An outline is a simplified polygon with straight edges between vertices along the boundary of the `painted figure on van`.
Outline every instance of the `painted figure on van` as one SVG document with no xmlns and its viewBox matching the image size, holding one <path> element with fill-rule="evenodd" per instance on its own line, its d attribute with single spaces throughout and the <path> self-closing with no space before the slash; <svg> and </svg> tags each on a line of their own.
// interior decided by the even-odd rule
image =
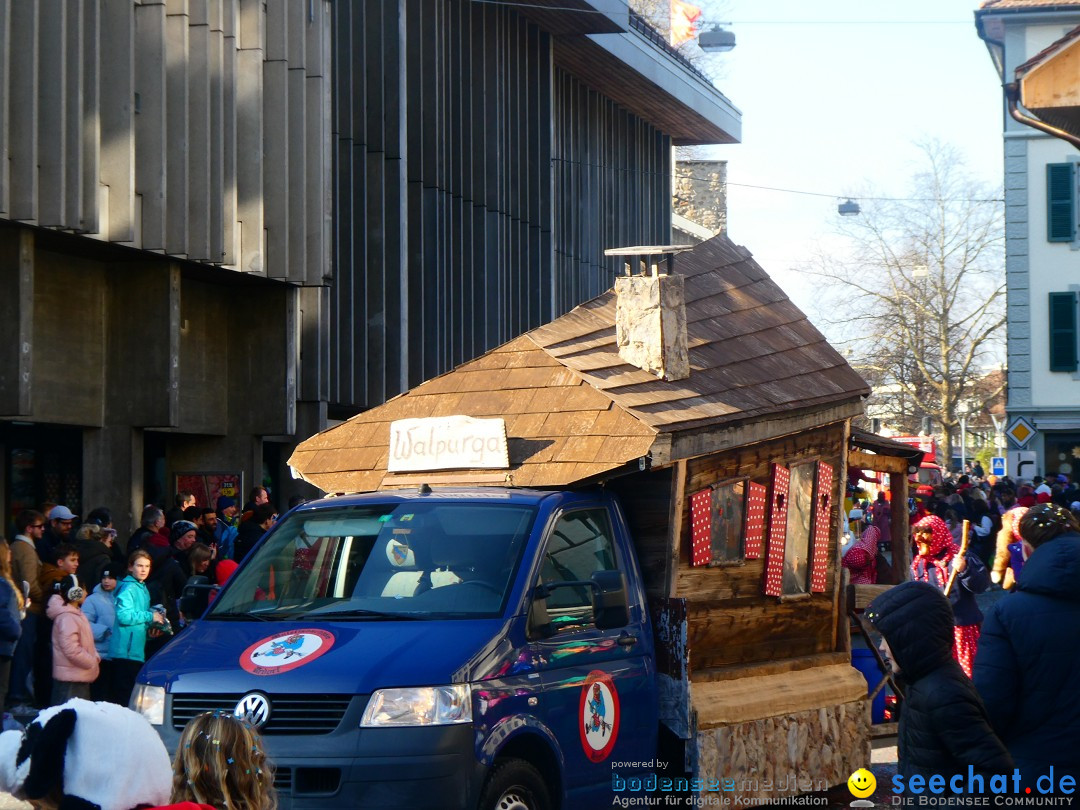
<svg viewBox="0 0 1080 810">
<path fill-rule="evenodd" d="M 277 641 L 273 642 L 270 650 L 261 654 L 261 655 L 273 657 L 282 656 L 286 660 L 295 655 L 302 656 L 303 654 L 300 650 L 304 642 L 304 637 L 300 634 L 294 634 L 281 641 Z M 253 657 L 259 656 L 260 652 L 253 652 Z"/>
<path fill-rule="evenodd" d="M 594 683 L 592 689 L 592 698 L 588 701 L 591 714 L 590 731 L 594 733 L 598 731 L 603 735 L 607 734 L 611 727 L 610 723 L 606 721 L 606 708 L 603 693 L 599 683 Z"/>
</svg>

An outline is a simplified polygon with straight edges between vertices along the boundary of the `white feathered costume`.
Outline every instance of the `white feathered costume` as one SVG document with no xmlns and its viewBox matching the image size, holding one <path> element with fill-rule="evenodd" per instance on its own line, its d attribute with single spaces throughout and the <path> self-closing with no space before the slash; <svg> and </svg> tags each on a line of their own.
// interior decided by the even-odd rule
<svg viewBox="0 0 1080 810">
<path fill-rule="evenodd" d="M 168 804 L 172 779 L 170 758 L 159 736 L 144 718 L 131 710 L 109 703 L 88 701 L 76 698 L 61 705 L 45 709 L 22 731 L 7 731 L 0 734 L 0 789 L 22 799 L 42 799 L 62 787 L 61 810 L 130 810 L 139 806 Z"/>
</svg>

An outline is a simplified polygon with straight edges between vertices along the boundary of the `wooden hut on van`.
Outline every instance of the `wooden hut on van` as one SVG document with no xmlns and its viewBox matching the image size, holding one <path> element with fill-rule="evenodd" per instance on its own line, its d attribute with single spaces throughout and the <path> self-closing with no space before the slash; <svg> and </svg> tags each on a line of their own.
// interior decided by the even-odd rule
<svg viewBox="0 0 1080 810">
<path fill-rule="evenodd" d="M 663 720 L 687 742 L 687 768 L 700 776 L 737 780 L 736 794 L 764 799 L 841 783 L 870 760 L 865 679 L 850 666 L 840 584 L 838 542 L 852 417 L 861 414 L 869 388 L 744 249 L 719 236 L 679 256 L 672 275 L 620 278 L 615 290 L 299 445 L 289 463 L 303 478 L 331 494 L 428 483 L 563 487 L 600 484 L 621 494 L 647 584 L 660 641 Z M 418 474 L 387 472 L 390 423 L 396 419 L 457 415 L 505 418 L 510 468 Z M 641 367 L 641 335 L 656 337 L 676 354 L 649 372 Z M 633 323 L 616 323 L 626 312 Z"/>
</svg>

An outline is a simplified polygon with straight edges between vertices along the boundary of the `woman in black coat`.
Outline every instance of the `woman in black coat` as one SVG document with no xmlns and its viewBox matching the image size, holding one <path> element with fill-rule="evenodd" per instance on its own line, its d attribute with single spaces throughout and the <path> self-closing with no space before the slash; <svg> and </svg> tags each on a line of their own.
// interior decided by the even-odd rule
<svg viewBox="0 0 1080 810">
<path fill-rule="evenodd" d="M 1068 510 L 1053 504 L 1040 504 L 1028 510 L 1020 521 L 1020 535 L 1035 548 L 1018 577 L 1014 592 L 998 601 L 987 614 L 974 669 L 974 684 L 985 702 L 993 726 L 1028 780 L 1047 773 L 1053 765 L 1055 785 L 1064 773 L 1080 779 L 1080 526 Z"/>
<path fill-rule="evenodd" d="M 940 590 L 927 583 L 905 582 L 877 597 L 866 610 L 866 617 L 883 636 L 888 647 L 884 649 L 893 669 L 906 685 L 898 732 L 898 771 L 906 784 L 912 775 L 943 775 L 947 782 L 953 774 L 967 775 L 969 765 L 988 781 L 994 775 L 1011 776 L 1014 767 L 1011 757 L 990 726 L 987 712 L 972 683 L 953 656 L 953 615 L 949 602 Z"/>
</svg>

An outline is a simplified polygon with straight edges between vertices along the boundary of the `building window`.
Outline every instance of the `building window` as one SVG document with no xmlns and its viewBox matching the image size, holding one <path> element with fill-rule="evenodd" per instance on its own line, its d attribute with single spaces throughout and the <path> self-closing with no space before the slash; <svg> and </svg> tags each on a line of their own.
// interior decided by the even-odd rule
<svg viewBox="0 0 1080 810">
<path fill-rule="evenodd" d="M 746 480 L 738 480 L 716 485 L 713 492 L 713 503 L 715 507 L 715 518 L 712 528 L 711 558 L 713 562 L 741 560 L 743 556 L 743 543 L 746 497 Z"/>
<path fill-rule="evenodd" d="M 807 593 L 809 582 L 809 563 L 814 512 L 813 496 L 815 469 L 815 463 L 804 463 L 791 466 L 788 500 L 786 540 L 784 556 L 783 591 L 784 595 Z"/>
<path fill-rule="evenodd" d="M 1051 242 L 1073 242 L 1075 234 L 1075 198 L 1076 188 L 1074 163 L 1047 164 L 1047 239 Z"/>
<path fill-rule="evenodd" d="M 1055 292 L 1049 294 L 1049 341 L 1050 351 L 1049 366 L 1051 372 L 1075 372 L 1077 368 L 1077 305 L 1075 292 Z"/>
</svg>

